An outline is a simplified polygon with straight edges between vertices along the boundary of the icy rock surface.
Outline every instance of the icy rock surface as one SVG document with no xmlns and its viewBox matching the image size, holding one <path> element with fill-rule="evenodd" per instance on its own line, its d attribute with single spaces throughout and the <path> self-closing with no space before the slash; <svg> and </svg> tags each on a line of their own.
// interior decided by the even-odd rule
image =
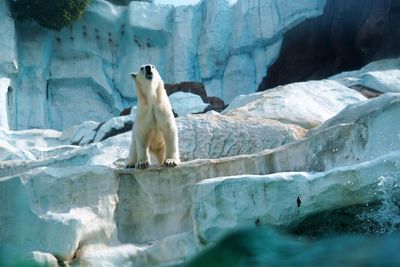
<svg viewBox="0 0 400 267">
<path fill-rule="evenodd" d="M 273 89 L 262 92 L 237 96 L 222 114 L 230 116 L 239 116 L 255 118 L 260 117 L 273 119 L 285 123 L 293 124 L 308 129 L 318 126 L 321 123 L 335 115 L 348 105 L 354 103 L 367 99 L 357 92 L 348 88 L 335 81 L 324 80 L 322 81 L 314 81 L 290 84 L 285 86 L 280 86 Z"/>
<path fill-rule="evenodd" d="M 10 77 L 14 75 L 17 70 L 17 48 L 16 35 L 14 21 L 11 17 L 11 15 L 8 7 L 6 1 L 1 1 L 0 6 L 0 51 L 0 78 L 4 75 Z"/>
<path fill-rule="evenodd" d="M 158 5 L 154 3 L 132 1 L 126 6 L 119 6 L 103 0 L 97 0 L 92 2 L 84 16 L 70 27 L 57 32 L 46 30 L 33 23 L 15 23 L 9 16 L 9 11 L 3 0 L 0 6 L 1 21 L 0 25 L 0 47 L 2 51 L 0 58 L 0 73 L 4 73 L 4 77 L 12 79 L 11 83 L 14 90 L 9 95 L 8 107 L 10 111 L 9 129 L 49 128 L 63 130 L 85 121 L 106 121 L 117 115 L 122 109 L 135 104 L 136 98 L 133 82 L 127 74 L 138 69 L 141 64 L 150 63 L 155 65 L 166 83 L 178 83 L 184 81 L 195 81 L 205 83 L 208 96 L 218 96 L 228 103 L 238 94 L 255 92 L 266 70 L 279 54 L 282 34 L 305 19 L 321 15 L 326 0 L 303 0 L 294 2 L 246 0 L 230 1 L 224 0 L 202 1 L 195 5 Z"/>
<path fill-rule="evenodd" d="M 348 87 L 355 86 L 360 86 L 364 87 L 368 89 L 372 89 L 384 93 L 393 92 L 397 93 L 400 92 L 400 57 L 395 59 L 387 59 L 374 62 L 367 65 L 360 70 L 341 73 L 330 78 L 339 82 Z"/>
<path fill-rule="evenodd" d="M 208 106 L 208 104 L 205 104 L 200 96 L 190 93 L 180 92 L 176 92 L 169 96 L 169 99 L 174 112 L 178 114 L 178 116 L 181 116 L 193 113 L 200 113 L 204 111 Z"/>
<path fill-rule="evenodd" d="M 7 129 L 9 128 L 8 117 L 9 114 L 8 109 L 8 93 L 9 91 L 10 79 L 6 78 L 0 78 L 0 127 Z"/>
</svg>

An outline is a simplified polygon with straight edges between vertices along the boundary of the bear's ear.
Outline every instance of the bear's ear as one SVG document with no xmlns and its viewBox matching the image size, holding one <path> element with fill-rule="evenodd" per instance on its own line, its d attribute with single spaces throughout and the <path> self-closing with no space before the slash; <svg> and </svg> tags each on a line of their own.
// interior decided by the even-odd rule
<svg viewBox="0 0 400 267">
<path fill-rule="evenodd" d="M 131 78 L 135 80 L 137 75 L 138 74 L 133 72 L 131 73 L 130 74 Z"/>
</svg>

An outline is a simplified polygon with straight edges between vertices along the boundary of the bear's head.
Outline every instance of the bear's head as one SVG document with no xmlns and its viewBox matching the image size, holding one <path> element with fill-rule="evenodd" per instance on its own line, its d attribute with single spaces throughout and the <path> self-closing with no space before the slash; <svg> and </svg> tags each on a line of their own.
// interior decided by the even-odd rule
<svg viewBox="0 0 400 267">
<path fill-rule="evenodd" d="M 157 70 L 154 65 L 148 64 L 141 66 L 139 72 L 136 72 L 130 73 L 131 78 L 135 81 L 137 86 L 142 87 L 148 88 L 149 87 L 153 88 L 158 86 L 158 85 L 161 80 L 161 78 Z"/>
</svg>

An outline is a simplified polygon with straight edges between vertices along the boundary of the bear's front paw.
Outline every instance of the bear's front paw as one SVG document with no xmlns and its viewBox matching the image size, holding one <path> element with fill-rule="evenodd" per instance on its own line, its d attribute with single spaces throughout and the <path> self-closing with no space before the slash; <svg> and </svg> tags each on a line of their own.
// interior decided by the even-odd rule
<svg viewBox="0 0 400 267">
<path fill-rule="evenodd" d="M 179 160 L 175 159 L 166 159 L 163 164 L 164 164 L 164 166 L 170 167 L 174 167 L 178 165 L 179 164 Z"/>
<path fill-rule="evenodd" d="M 144 169 L 149 167 L 149 161 L 140 161 L 142 162 L 138 162 L 136 167 L 139 169 Z"/>
</svg>

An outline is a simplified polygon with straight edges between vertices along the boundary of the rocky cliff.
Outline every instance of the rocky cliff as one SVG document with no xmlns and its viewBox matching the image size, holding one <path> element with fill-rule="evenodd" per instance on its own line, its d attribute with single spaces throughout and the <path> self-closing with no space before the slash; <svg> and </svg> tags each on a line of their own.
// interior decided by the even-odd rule
<svg viewBox="0 0 400 267">
<path fill-rule="evenodd" d="M 89 120 L 103 122 L 118 114 L 123 109 L 135 104 L 135 92 L 128 73 L 137 70 L 140 65 L 150 62 L 157 66 L 166 83 L 179 83 L 185 81 L 204 82 L 208 96 L 216 96 L 229 103 L 236 95 L 255 91 L 265 73 L 266 67 L 272 63 L 279 53 L 283 33 L 295 25 L 307 19 L 321 14 L 326 0 L 303 0 L 292 3 L 281 1 L 232 1 L 222 0 L 202 2 L 196 5 L 184 6 L 160 5 L 145 2 L 133 1 L 126 6 L 118 5 L 102 0 L 95 0 L 91 5 L 82 19 L 71 26 L 58 32 L 49 31 L 31 23 L 13 21 L 4 0 L 0 5 L 1 22 L 0 27 L 1 37 L 0 76 L 11 79 L 11 89 L 8 93 L 7 112 L 9 128 L 14 129 L 45 128 L 63 130 L 75 124 Z"/>
</svg>

